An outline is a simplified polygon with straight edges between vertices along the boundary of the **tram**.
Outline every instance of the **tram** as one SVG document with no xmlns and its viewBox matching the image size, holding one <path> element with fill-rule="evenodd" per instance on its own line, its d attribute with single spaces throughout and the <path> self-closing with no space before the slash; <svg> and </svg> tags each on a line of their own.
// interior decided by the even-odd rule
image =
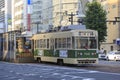
<svg viewBox="0 0 120 80">
<path fill-rule="evenodd" d="M 97 31 L 88 29 L 78 29 L 76 30 L 69 30 L 53 32 L 49 32 L 37 34 L 33 35 L 32 40 L 34 54 L 34 58 L 36 61 L 43 62 L 41 61 L 57 63 L 61 65 L 64 64 L 90 64 L 97 63 L 98 61 L 98 56 L 97 52 L 98 46 L 98 35 Z"/>
</svg>

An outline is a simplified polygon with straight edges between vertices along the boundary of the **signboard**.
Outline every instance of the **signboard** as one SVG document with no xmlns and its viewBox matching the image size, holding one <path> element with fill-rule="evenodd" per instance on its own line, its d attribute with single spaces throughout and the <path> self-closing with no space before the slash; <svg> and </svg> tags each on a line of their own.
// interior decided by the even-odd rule
<svg viewBox="0 0 120 80">
<path fill-rule="evenodd" d="M 68 56 L 67 51 L 68 50 L 60 50 L 59 56 L 62 57 L 67 57 Z"/>
<path fill-rule="evenodd" d="M 94 32 L 79 32 L 78 34 L 81 36 L 95 36 Z"/>
<path fill-rule="evenodd" d="M 43 54 L 43 50 L 39 50 L 38 55 L 38 56 L 42 56 Z"/>
<path fill-rule="evenodd" d="M 120 39 L 116 39 L 116 44 L 119 45 L 120 45 Z"/>
</svg>

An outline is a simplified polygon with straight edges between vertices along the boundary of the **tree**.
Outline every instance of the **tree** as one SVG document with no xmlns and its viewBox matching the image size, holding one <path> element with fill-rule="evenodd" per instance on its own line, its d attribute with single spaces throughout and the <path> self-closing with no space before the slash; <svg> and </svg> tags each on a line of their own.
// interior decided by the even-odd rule
<svg viewBox="0 0 120 80">
<path fill-rule="evenodd" d="M 95 0 L 91 1 L 93 2 L 87 4 L 87 8 L 85 16 L 87 16 L 85 18 L 85 22 L 86 28 L 96 30 L 98 31 L 98 42 L 100 48 L 100 43 L 105 41 L 105 37 L 107 36 L 107 32 L 106 17 L 106 12 L 103 8 L 100 3 Z"/>
</svg>

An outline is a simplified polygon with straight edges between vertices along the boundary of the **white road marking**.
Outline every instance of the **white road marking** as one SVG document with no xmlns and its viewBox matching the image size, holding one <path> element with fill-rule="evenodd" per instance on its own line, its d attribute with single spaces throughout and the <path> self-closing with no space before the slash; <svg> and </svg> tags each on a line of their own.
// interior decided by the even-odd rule
<svg viewBox="0 0 120 80">
<path fill-rule="evenodd" d="M 65 79 L 60 79 L 63 80 L 67 80 Z"/>
<path fill-rule="evenodd" d="M 59 73 L 54 73 L 51 75 L 59 75 Z"/>
<path fill-rule="evenodd" d="M 23 79 L 17 79 L 20 80 L 25 80 Z"/>
<path fill-rule="evenodd" d="M 44 76 L 40 76 L 40 78 L 42 77 Z"/>
<path fill-rule="evenodd" d="M 34 74 L 28 73 L 30 74 L 24 74 L 22 75 L 29 76 L 34 76 L 38 74 Z"/>
<path fill-rule="evenodd" d="M 85 79 L 81 79 L 84 80 L 97 80 L 93 78 L 87 78 Z"/>
<path fill-rule="evenodd" d="M 8 71 L 12 73 L 14 71 Z"/>
</svg>

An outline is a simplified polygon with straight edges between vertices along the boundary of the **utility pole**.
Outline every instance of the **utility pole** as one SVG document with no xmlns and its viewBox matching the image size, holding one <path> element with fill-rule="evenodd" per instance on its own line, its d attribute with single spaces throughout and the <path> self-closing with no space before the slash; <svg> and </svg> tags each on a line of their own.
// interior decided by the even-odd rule
<svg viewBox="0 0 120 80">
<path fill-rule="evenodd" d="M 62 18 L 62 13 L 61 15 L 62 11 L 62 0 L 59 0 L 60 6 L 59 4 L 59 8 L 60 12 L 59 10 L 60 13 L 60 17 L 59 26 L 61 26 Z"/>
<path fill-rule="evenodd" d="M 71 14 L 68 14 L 69 17 L 70 15 L 69 20 L 71 23 L 72 26 L 73 24 L 73 16 L 75 16 L 75 13 L 74 15 L 72 11 Z"/>
</svg>

